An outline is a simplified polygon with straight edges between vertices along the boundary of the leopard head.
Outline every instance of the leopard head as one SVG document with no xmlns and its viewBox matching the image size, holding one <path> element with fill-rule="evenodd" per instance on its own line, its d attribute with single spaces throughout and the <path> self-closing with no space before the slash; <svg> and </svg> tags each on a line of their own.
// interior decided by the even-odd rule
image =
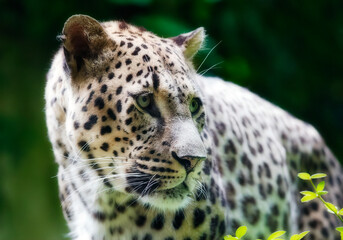
<svg viewBox="0 0 343 240">
<path fill-rule="evenodd" d="M 66 21 L 61 38 L 63 42 L 63 67 L 69 91 L 59 101 L 63 101 L 66 106 L 63 126 L 67 135 L 66 143 L 70 152 L 67 160 L 60 164 L 66 167 L 71 164 L 91 170 L 98 181 L 105 188 L 110 189 L 125 195 L 136 197 L 142 202 L 161 209 L 177 209 L 185 207 L 192 199 L 193 194 L 201 185 L 201 174 L 203 163 L 207 156 L 201 133 L 205 123 L 204 101 L 195 80 L 196 73 L 192 65 L 192 58 L 202 45 L 204 38 L 203 28 L 171 38 L 161 38 L 143 29 L 125 23 L 116 21 L 101 23 L 90 17 L 82 15 L 74 15 Z"/>
</svg>

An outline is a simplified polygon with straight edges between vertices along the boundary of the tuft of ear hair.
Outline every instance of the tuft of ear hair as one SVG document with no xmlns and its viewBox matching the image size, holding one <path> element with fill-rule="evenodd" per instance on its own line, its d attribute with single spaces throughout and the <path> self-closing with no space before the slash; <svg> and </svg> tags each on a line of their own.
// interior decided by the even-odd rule
<svg viewBox="0 0 343 240">
<path fill-rule="evenodd" d="M 184 57 L 188 60 L 192 60 L 192 59 L 196 53 L 200 50 L 204 42 L 205 38 L 205 31 L 203 27 L 200 27 L 193 31 L 176 36 L 171 38 L 183 51 Z"/>
<path fill-rule="evenodd" d="M 62 32 L 63 36 L 61 38 L 63 41 L 64 50 L 67 62 L 73 73 L 80 71 L 85 59 L 96 58 L 106 45 L 107 45 L 110 40 L 107 34 L 99 22 L 92 18 L 88 16 L 84 15 L 73 15 L 65 22 L 64 27 Z"/>
</svg>

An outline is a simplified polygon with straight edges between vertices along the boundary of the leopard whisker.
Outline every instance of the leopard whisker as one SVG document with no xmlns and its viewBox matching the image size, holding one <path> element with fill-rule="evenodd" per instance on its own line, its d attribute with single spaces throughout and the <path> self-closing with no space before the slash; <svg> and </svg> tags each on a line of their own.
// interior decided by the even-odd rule
<svg viewBox="0 0 343 240">
<path fill-rule="evenodd" d="M 205 74 L 210 70 L 213 69 L 220 64 L 224 62 L 222 61 L 220 62 L 219 62 L 215 64 L 214 64 L 210 67 L 200 72 L 199 75 L 203 76 Z"/>
<path fill-rule="evenodd" d="M 199 70 L 207 59 L 212 52 L 221 42 L 220 40 L 216 45 L 212 47 L 203 60 L 199 66 L 196 70 L 196 72 L 197 74 Z"/>
<path fill-rule="evenodd" d="M 142 193 L 143 197 L 145 195 L 146 191 L 148 191 L 151 186 L 149 186 L 151 182 L 152 181 L 153 181 L 155 176 L 157 175 L 155 173 L 150 179 L 148 183 Z"/>
<path fill-rule="evenodd" d="M 89 163 L 85 164 L 85 163 L 75 166 L 76 165 L 70 165 L 64 169 L 68 170 L 66 171 L 77 171 L 81 169 L 81 170 L 86 169 L 98 170 L 107 169 L 117 169 L 124 168 L 128 166 L 130 166 L 130 164 L 126 164 L 119 166 L 105 166 L 97 168 L 93 168 L 97 165 L 112 163 L 110 162 L 96 162 L 94 163 Z"/>
<path fill-rule="evenodd" d="M 113 169 L 110 172 L 105 174 L 104 176 L 109 176 L 111 177 L 120 175 L 121 174 L 116 173 L 116 175 L 113 175 L 113 172 L 119 170 L 123 168 L 125 168 L 128 166 L 116 166 L 112 167 L 103 167 L 95 169 L 92 170 L 97 170 L 99 171 L 109 169 Z M 83 166 L 75 166 L 71 169 L 69 170 L 74 170 L 78 171 L 80 169 L 82 170 L 89 166 L 92 168 L 95 165 L 91 164 L 86 164 Z M 72 177 L 65 177 L 65 179 L 70 181 L 77 180 L 80 178 L 78 177 L 80 176 L 76 175 Z M 84 171 L 81 175 L 81 177 L 88 174 L 85 172 Z M 121 175 L 127 176 L 129 175 L 126 173 Z M 58 176 L 59 175 L 55 176 L 58 177 Z"/>
<path fill-rule="evenodd" d="M 80 194 L 81 194 L 81 193 L 85 188 L 89 187 L 89 185 L 93 186 L 104 180 L 108 179 L 110 179 L 105 176 L 103 176 L 85 183 L 83 183 L 83 185 L 75 189 L 72 189 L 76 192 Z M 127 174 L 124 175 L 126 176 L 120 176 L 119 178 L 125 177 L 129 177 L 132 176 L 131 173 L 127 173 Z M 133 175 L 133 177 L 138 177 L 142 175 L 140 175 Z M 68 196 L 69 197 L 65 199 L 67 199 L 71 197 L 71 196 L 72 195 Z M 115 178 L 111 178 L 112 180 Z M 107 189 L 105 190 L 109 190 L 111 189 Z M 136 174 L 135 172 L 134 174 Z M 116 186 L 115 184 L 114 186 Z"/>
</svg>

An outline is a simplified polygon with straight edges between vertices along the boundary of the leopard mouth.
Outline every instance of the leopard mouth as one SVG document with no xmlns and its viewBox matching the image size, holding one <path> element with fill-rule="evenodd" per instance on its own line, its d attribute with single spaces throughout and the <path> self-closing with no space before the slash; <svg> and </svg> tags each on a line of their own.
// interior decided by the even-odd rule
<svg viewBox="0 0 343 240">
<path fill-rule="evenodd" d="M 141 172 L 139 176 L 128 177 L 126 178 L 130 186 L 134 191 L 131 191 L 138 199 L 143 205 L 147 205 L 153 208 L 161 210 L 169 210 L 174 211 L 185 207 L 194 200 L 195 192 L 199 183 L 199 172 L 197 168 L 194 169 L 183 176 L 181 181 L 177 184 L 173 185 L 166 184 L 164 185 L 162 184 L 163 176 L 159 176 L 155 178 L 149 173 L 145 173 Z"/>
<path fill-rule="evenodd" d="M 149 206 L 162 210 L 169 210 L 173 211 L 185 208 L 189 204 L 194 200 L 194 195 L 193 191 L 194 187 L 192 187 L 192 181 L 186 177 L 185 180 L 178 185 L 172 188 L 159 190 L 157 189 L 144 196 L 140 197 L 140 201 L 145 204 L 149 204 Z"/>
<path fill-rule="evenodd" d="M 164 194 L 169 194 L 174 195 L 172 194 L 190 195 L 194 191 L 195 187 L 195 175 L 197 175 L 196 172 L 192 171 L 189 173 L 188 173 L 182 182 L 176 186 L 172 188 L 156 190 L 153 192 L 151 193 Z"/>
</svg>

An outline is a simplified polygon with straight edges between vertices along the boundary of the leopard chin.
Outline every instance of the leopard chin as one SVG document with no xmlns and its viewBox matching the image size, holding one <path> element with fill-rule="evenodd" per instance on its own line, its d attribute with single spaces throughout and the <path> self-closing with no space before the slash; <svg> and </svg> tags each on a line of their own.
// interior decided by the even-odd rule
<svg viewBox="0 0 343 240">
<path fill-rule="evenodd" d="M 201 187 L 194 177 L 196 174 L 192 172 L 187 177 L 184 181 L 175 187 L 170 189 L 160 190 L 154 191 L 140 198 L 140 201 L 144 204 L 146 204 L 154 208 L 165 211 L 166 210 L 172 211 L 176 211 L 182 209 L 186 207 L 195 200 L 196 194 L 196 190 Z"/>
<path fill-rule="evenodd" d="M 190 204 L 193 200 L 192 196 L 193 196 L 192 192 L 187 188 L 183 182 L 182 184 L 180 184 L 176 187 L 171 189 L 156 191 L 148 195 L 144 196 L 140 199 L 141 202 L 146 205 L 146 204 L 154 208 L 161 210 L 165 210 L 174 211 L 185 208 L 186 206 Z"/>
</svg>

